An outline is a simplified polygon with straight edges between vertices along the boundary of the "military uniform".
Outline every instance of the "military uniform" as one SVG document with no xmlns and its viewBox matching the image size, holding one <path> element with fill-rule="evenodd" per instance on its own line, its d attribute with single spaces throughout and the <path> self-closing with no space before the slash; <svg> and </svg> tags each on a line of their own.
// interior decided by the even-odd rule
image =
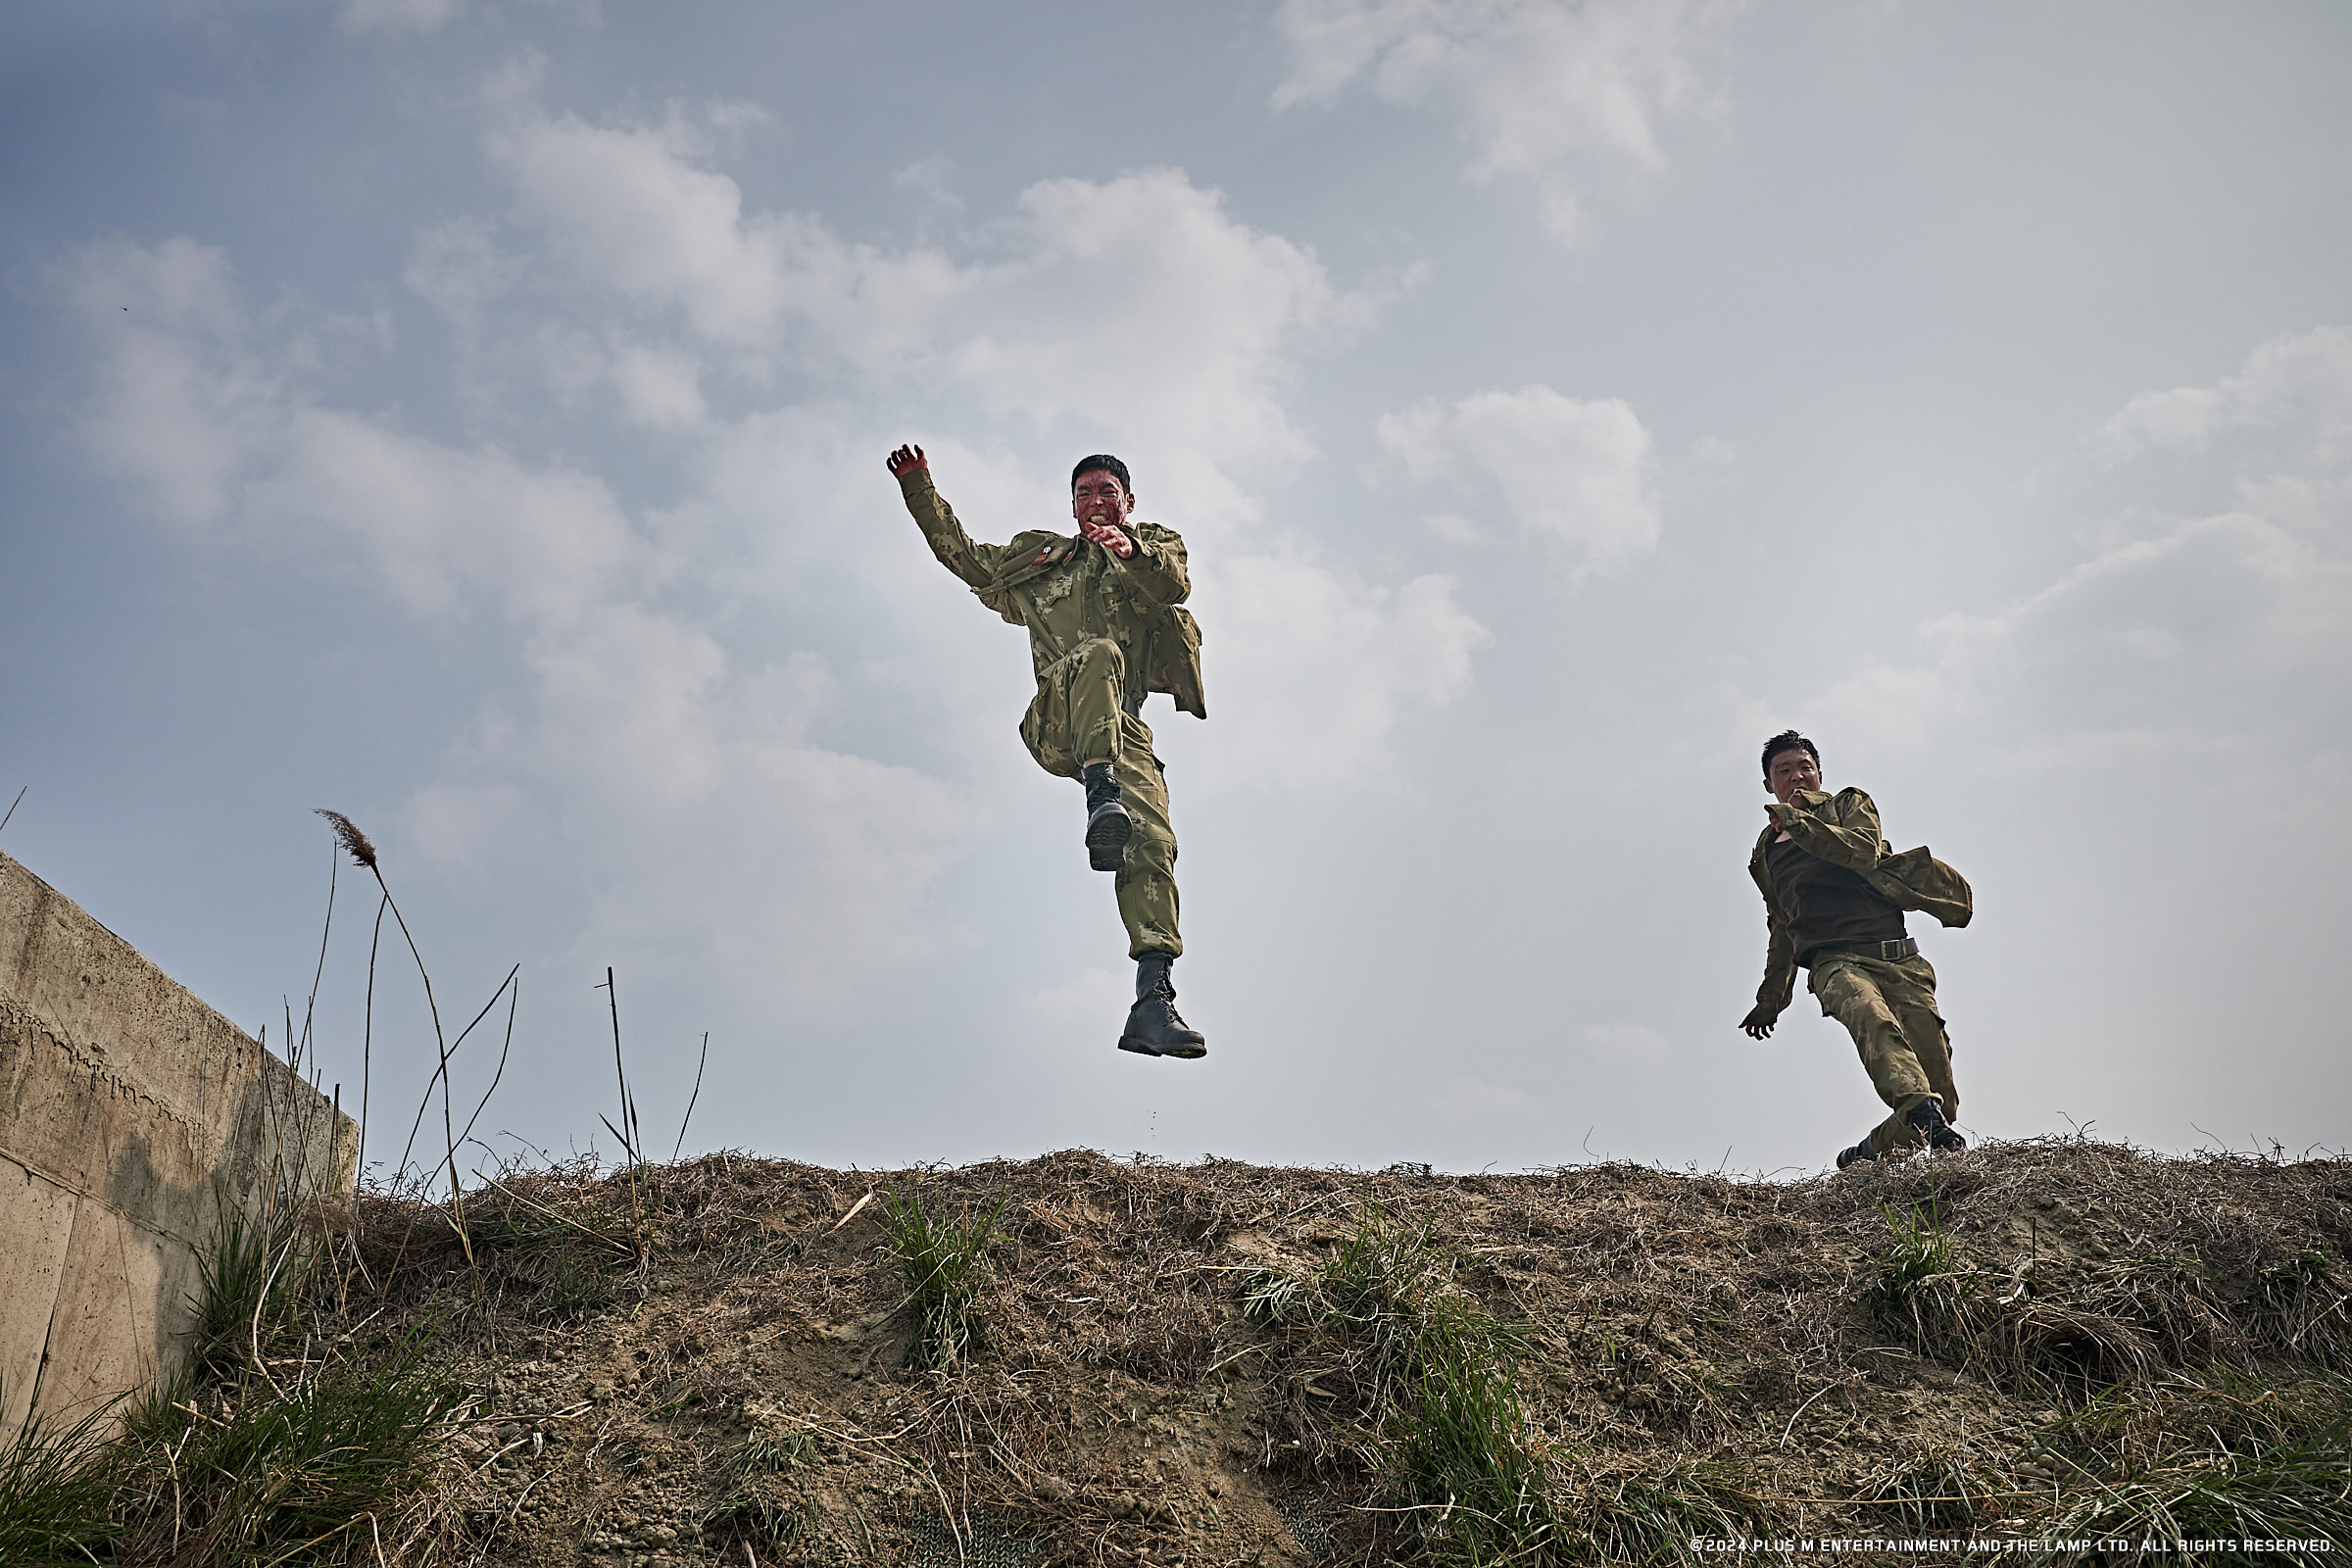
<svg viewBox="0 0 2352 1568">
<path fill-rule="evenodd" d="M 1185 547 L 1175 531 L 1131 518 L 1123 525 L 1136 550 L 1127 561 L 1084 539 L 1041 530 L 1021 533 L 1002 547 L 972 541 L 922 466 L 913 466 L 899 479 L 906 503 L 936 557 L 1005 620 L 1028 629 L 1038 690 L 1020 724 L 1021 737 L 1037 763 L 1051 773 L 1076 779 L 1090 763 L 1110 762 L 1134 828 L 1113 885 L 1133 956 L 1182 954 L 1174 866 L 1178 850 L 1169 819 L 1164 770 L 1138 711 L 1150 691 L 1167 692 L 1181 710 L 1205 718 L 1199 659 L 1200 631 L 1180 603 L 1190 595 Z"/>
<path fill-rule="evenodd" d="M 1849 787 L 1835 796 L 1800 790 L 1797 805 L 1772 805 L 1773 819 L 1754 846 L 1749 868 L 1767 906 L 1768 948 L 1764 980 L 1756 995 L 1757 1020 L 1769 1024 L 1790 1004 L 1795 970 L 1803 965 L 1823 1012 L 1847 1027 L 1874 1087 L 1893 1113 L 1873 1131 L 1869 1144 L 1878 1154 L 1918 1147 L 1924 1137 L 1907 1113 L 1928 1099 L 1936 1099 L 1946 1121 L 1957 1119 L 1958 1094 L 1952 1075 L 1949 1038 L 1935 997 L 1935 971 L 1903 929 L 1902 910 L 1927 911 L 1945 926 L 1965 926 L 1973 911 L 1967 882 L 1922 847 L 1895 855 L 1882 838 L 1878 810 L 1867 793 Z M 1775 844 L 1785 830 L 1789 843 Z"/>
</svg>

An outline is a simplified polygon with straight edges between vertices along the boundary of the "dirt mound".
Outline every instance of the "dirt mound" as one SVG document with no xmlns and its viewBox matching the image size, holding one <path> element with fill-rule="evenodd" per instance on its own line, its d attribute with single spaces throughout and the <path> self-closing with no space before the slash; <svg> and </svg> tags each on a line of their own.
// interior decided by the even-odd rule
<svg viewBox="0 0 2352 1568">
<path fill-rule="evenodd" d="M 1908 1560 L 1959 1559 L 2021 1540 L 2059 1559 L 2105 1560 L 2125 1540 L 2352 1538 L 2345 1454 L 2352 1322 L 2352 1161 L 2159 1157 L 2087 1142 L 2043 1142 L 1787 1184 L 1607 1165 L 1503 1177 L 1119 1162 L 1086 1151 L 948 1170 L 841 1172 L 725 1152 L 672 1167 L 514 1174 L 467 1198 L 469 1266 L 446 1206 L 368 1196 L 318 1287 L 377 1335 L 424 1324 L 474 1411 L 442 1477 L 456 1544 L 511 1564 L 1250 1564 L 1723 1560 L 1707 1543 L 1745 1540 L 1768 1560 L 1809 1559 L 1842 1541 L 1909 1542 Z M 951 1263 L 908 1264 L 908 1223 L 964 1263 L 962 1305 L 925 1295 Z"/>
</svg>

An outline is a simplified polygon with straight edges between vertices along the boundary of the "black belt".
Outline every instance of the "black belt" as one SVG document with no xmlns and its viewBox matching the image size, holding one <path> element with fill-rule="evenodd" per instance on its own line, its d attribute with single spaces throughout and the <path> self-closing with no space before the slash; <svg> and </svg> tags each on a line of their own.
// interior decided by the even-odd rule
<svg viewBox="0 0 2352 1568">
<path fill-rule="evenodd" d="M 1861 956 L 1892 961 L 1915 956 L 1920 952 L 1918 939 L 1907 937 L 1899 940 L 1869 944 L 1831 945 L 1815 948 L 1805 957 L 1802 964 L 1808 969 L 1821 958 L 1831 956 Z"/>
</svg>

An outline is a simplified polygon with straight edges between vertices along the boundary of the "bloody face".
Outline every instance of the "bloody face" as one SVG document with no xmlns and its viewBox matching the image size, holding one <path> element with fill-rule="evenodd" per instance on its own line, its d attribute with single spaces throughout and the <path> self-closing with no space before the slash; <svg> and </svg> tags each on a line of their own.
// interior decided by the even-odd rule
<svg viewBox="0 0 2352 1568">
<path fill-rule="evenodd" d="M 1072 515 L 1079 523 L 1096 526 L 1122 526 L 1135 505 L 1114 475 L 1105 470 L 1091 469 L 1079 475 L 1073 486 Z"/>
</svg>

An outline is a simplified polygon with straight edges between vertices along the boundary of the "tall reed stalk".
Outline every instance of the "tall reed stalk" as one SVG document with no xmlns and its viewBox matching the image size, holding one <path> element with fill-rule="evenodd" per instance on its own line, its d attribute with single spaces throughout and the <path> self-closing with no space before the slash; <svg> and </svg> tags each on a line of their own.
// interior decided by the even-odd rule
<svg viewBox="0 0 2352 1568">
<path fill-rule="evenodd" d="M 457 1143 L 449 1072 L 451 1047 L 440 1019 L 431 978 L 416 943 L 383 876 L 375 849 L 359 827 L 344 812 L 318 808 L 316 812 L 328 820 L 340 844 L 356 862 L 371 872 L 378 884 L 383 907 L 390 910 L 412 954 L 422 983 L 435 1035 L 438 1059 L 435 1076 L 440 1084 L 445 1131 L 445 1168 L 451 1194 L 452 1221 L 469 1269 L 478 1281 L 479 1269 L 466 1221 L 463 1190 L 456 1159 Z M 373 967 L 371 955 L 369 993 L 371 1009 Z"/>
<path fill-rule="evenodd" d="M 612 968 L 609 966 L 604 987 L 608 992 L 612 1019 L 620 1101 L 621 1126 L 615 1126 L 609 1116 L 599 1118 L 620 1143 L 627 1157 L 633 1232 L 642 1263 L 645 1252 L 644 1217 L 640 1184 L 640 1170 L 647 1162 L 641 1152 L 641 1139 L 636 1108 L 625 1071 L 617 1007 L 616 985 Z"/>
</svg>

